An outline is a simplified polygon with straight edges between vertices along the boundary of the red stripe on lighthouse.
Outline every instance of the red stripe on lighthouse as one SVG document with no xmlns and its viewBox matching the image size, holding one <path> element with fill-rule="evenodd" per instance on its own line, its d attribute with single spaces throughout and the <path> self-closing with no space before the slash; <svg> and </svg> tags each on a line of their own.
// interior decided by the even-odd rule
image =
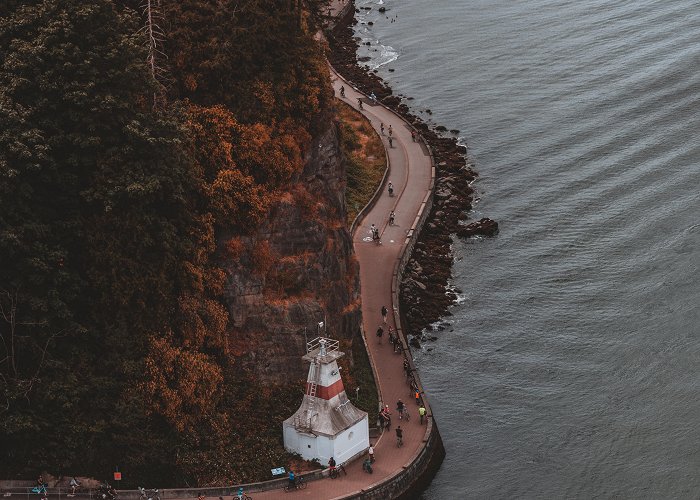
<svg viewBox="0 0 700 500">
<path fill-rule="evenodd" d="M 342 381 L 342 379 L 338 379 L 337 381 L 329 386 L 317 386 L 316 393 L 316 397 L 327 400 L 331 399 L 340 393 L 344 391 L 344 387 Z M 307 381 L 306 393 L 309 394 L 310 385 Z"/>
</svg>

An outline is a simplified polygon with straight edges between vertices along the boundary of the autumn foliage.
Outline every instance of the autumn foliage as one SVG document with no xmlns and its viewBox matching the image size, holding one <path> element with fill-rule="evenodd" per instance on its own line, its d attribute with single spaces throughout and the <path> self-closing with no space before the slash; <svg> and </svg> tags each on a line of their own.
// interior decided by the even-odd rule
<svg viewBox="0 0 700 500">
<path fill-rule="evenodd" d="M 105 478 L 116 464 L 122 464 L 127 486 L 145 482 L 176 486 L 258 479 L 268 462 L 260 459 L 242 470 L 236 460 L 256 438 L 280 458 L 279 426 L 299 388 L 265 389 L 236 367 L 227 344 L 229 318 L 223 295 L 229 279 L 219 261 L 241 251 L 240 237 L 254 232 L 287 185 L 302 171 L 316 116 L 325 110 L 331 95 L 324 61 L 294 2 L 254 0 L 186 0 L 157 3 L 165 26 L 160 65 L 168 75 L 167 81 L 155 82 L 146 64 L 144 20 L 137 0 L 10 0 L 0 3 L 0 336 L 0 477 L 33 477 L 39 469 Z M 268 265 L 264 244 L 260 242 L 259 265 Z M 152 97 L 165 87 L 168 94 L 156 102 Z"/>
</svg>

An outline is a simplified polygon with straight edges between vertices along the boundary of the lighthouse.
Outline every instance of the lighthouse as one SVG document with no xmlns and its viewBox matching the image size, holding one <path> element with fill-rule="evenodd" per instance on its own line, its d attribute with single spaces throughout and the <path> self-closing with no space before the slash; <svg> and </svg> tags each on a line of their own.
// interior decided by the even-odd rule
<svg viewBox="0 0 700 500">
<path fill-rule="evenodd" d="M 316 460 L 325 465 L 332 456 L 340 464 L 365 451 L 369 446 L 369 430 L 367 413 L 356 408 L 346 396 L 337 362 L 345 353 L 338 351 L 339 341 L 324 337 L 318 337 L 307 343 L 307 353 L 302 359 L 310 363 L 305 394 L 300 407 L 292 416 L 283 422 L 284 445 L 287 450 L 298 454 L 307 460 Z"/>
</svg>

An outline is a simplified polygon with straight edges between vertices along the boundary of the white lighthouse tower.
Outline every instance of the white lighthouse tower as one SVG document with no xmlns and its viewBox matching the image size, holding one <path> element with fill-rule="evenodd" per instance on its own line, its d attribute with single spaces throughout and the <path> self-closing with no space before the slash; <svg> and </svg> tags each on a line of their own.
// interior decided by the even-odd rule
<svg viewBox="0 0 700 500">
<path fill-rule="evenodd" d="M 332 456 L 339 464 L 366 450 L 369 445 L 369 430 L 367 413 L 356 408 L 347 397 L 343 385 L 337 361 L 345 353 L 338 351 L 339 341 L 324 337 L 318 337 L 307 343 L 307 354 L 302 358 L 310 363 L 305 394 L 300 408 L 283 423 L 284 444 L 287 450 L 299 454 L 306 460 L 316 460 L 325 465 Z"/>
</svg>

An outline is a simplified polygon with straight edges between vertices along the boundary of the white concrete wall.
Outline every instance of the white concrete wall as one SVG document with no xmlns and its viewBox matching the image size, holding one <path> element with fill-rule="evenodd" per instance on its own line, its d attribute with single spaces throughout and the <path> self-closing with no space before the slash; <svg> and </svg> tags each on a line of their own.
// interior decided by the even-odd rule
<svg viewBox="0 0 700 500">
<path fill-rule="evenodd" d="M 298 432 L 293 426 L 285 424 L 283 429 L 285 448 L 290 451 L 299 454 L 306 460 L 317 459 L 325 468 L 331 456 L 335 458 L 336 462 L 340 463 L 365 450 L 369 447 L 369 430 L 367 416 L 364 419 L 342 432 L 333 439 L 323 436 L 314 437 L 307 434 Z"/>
</svg>

